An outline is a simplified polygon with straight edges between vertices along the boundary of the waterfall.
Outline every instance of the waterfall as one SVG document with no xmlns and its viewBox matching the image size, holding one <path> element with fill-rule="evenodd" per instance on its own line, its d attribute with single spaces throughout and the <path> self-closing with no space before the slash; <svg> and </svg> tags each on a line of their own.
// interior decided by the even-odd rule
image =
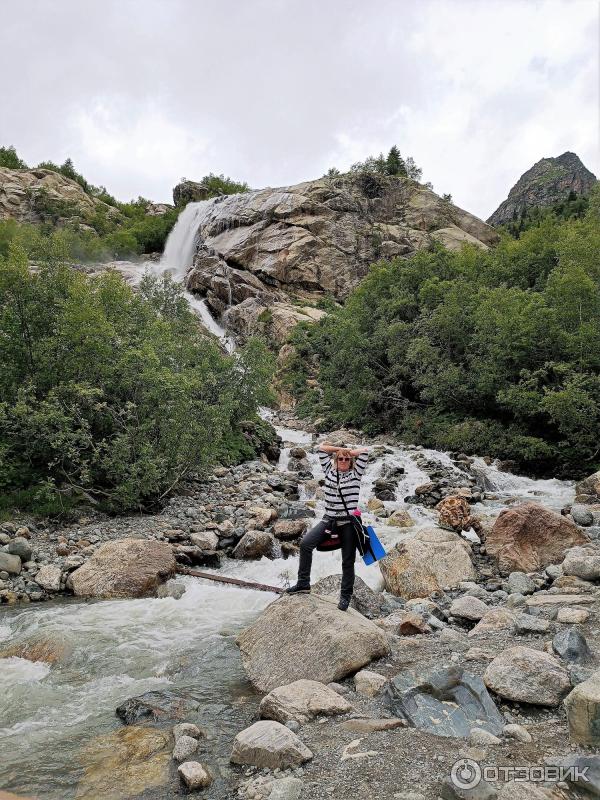
<svg viewBox="0 0 600 800">
<path fill-rule="evenodd" d="M 206 201 L 188 203 L 179 216 L 167 239 L 163 255 L 159 263 L 159 272 L 170 271 L 174 278 L 180 281 L 184 279 L 187 271 L 192 264 L 195 253 L 198 227 L 201 214 L 206 204 Z"/>
</svg>

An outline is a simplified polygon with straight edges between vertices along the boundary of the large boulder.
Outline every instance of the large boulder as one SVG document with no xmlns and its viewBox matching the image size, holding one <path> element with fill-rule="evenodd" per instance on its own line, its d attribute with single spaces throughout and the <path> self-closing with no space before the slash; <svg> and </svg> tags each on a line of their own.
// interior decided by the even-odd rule
<svg viewBox="0 0 600 800">
<path fill-rule="evenodd" d="M 268 558 L 273 558 L 276 553 L 276 543 L 272 533 L 263 530 L 251 529 L 246 532 L 241 538 L 234 549 L 232 553 L 233 558 L 242 559 L 256 559 L 264 556 Z"/>
<path fill-rule="evenodd" d="M 350 606 L 364 616 L 370 619 L 382 617 L 390 611 L 389 605 L 384 596 L 381 592 L 377 592 L 370 588 L 358 575 L 355 579 L 354 588 Z M 312 592 L 318 595 L 339 598 L 342 577 L 339 573 L 322 578 L 313 585 Z"/>
<path fill-rule="evenodd" d="M 600 746 L 600 672 L 595 672 L 591 677 L 575 686 L 565 699 L 564 704 L 566 709 L 571 740 L 580 744 L 595 746 Z"/>
<path fill-rule="evenodd" d="M 408 535 L 391 550 L 386 557 L 379 562 L 386 589 L 392 593 L 407 599 L 426 597 L 447 587 L 455 587 L 462 581 L 475 579 L 476 575 L 471 559 L 470 546 L 457 534 L 437 528 L 421 529 Z"/>
<path fill-rule="evenodd" d="M 502 731 L 504 720 L 481 679 L 468 673 L 460 667 L 453 666 L 420 673 L 402 672 L 390 682 L 386 691 L 386 703 L 395 716 L 406 720 L 408 724 L 439 736 L 458 737 L 467 737 L 473 729 L 480 729 L 496 735 Z"/>
<path fill-rule="evenodd" d="M 271 769 L 297 767 L 314 757 L 312 753 L 294 732 L 279 722 L 267 720 L 261 720 L 242 731 L 235 737 L 230 760 L 234 763 L 254 766 Z"/>
<path fill-rule="evenodd" d="M 569 550 L 562 564 L 563 571 L 564 575 L 577 577 L 587 581 L 592 581 L 600 579 L 600 551 L 596 549 L 591 550 L 583 547 L 575 547 Z"/>
<path fill-rule="evenodd" d="M 340 679 L 356 671 L 374 659 L 388 654 L 390 649 L 386 634 L 373 623 L 352 609 L 342 612 L 337 609 L 337 599 L 312 595 L 296 596 L 285 595 L 270 604 L 252 626 L 243 631 L 238 639 L 243 665 L 250 680 L 259 691 L 265 692 L 300 679 L 316 680 L 325 684 Z M 300 653 L 311 654 L 306 658 L 299 657 Z"/>
<path fill-rule="evenodd" d="M 502 697 L 513 701 L 545 706 L 557 706 L 570 690 L 571 684 L 568 673 L 557 659 L 547 653 L 527 647 L 516 646 L 503 651 L 491 661 L 484 674 L 485 685 Z"/>
<path fill-rule="evenodd" d="M 504 510 L 499 515 L 491 531 L 487 534 L 485 542 L 487 553 L 498 561 L 500 570 L 505 574 L 514 571 L 535 572 L 550 564 L 556 564 L 562 561 L 567 550 L 573 546 L 587 543 L 588 539 L 572 521 L 536 503 L 528 502 L 517 507 Z"/>
<path fill-rule="evenodd" d="M 579 482 L 576 486 L 576 497 L 575 499 L 577 503 L 592 504 L 600 503 L 600 470 Z"/>
<path fill-rule="evenodd" d="M 294 720 L 302 724 L 319 715 L 330 716 L 347 713 L 353 710 L 353 706 L 342 696 L 332 689 L 320 682 L 302 679 L 274 689 L 262 699 L 259 708 L 259 714 L 263 718 L 275 720 L 284 724 L 290 720 Z"/>
<path fill-rule="evenodd" d="M 171 545 L 165 542 L 134 539 L 124 539 L 103 544 L 86 563 L 71 574 L 70 579 L 75 596 L 105 598 L 143 597 L 154 594 L 159 585 L 175 573 L 176 564 Z"/>
</svg>

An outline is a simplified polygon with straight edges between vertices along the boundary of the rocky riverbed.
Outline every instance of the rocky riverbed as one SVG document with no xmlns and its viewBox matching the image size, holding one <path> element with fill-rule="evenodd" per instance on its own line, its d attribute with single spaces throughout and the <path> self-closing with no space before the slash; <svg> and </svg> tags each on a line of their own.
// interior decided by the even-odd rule
<svg viewBox="0 0 600 800">
<path fill-rule="evenodd" d="M 442 797 L 558 798 L 580 796 L 581 790 L 566 779 L 543 786 L 498 779 L 479 784 L 471 795 L 448 783 L 453 763 L 468 757 L 482 766 L 530 766 L 597 752 L 597 728 L 600 550 L 596 543 L 600 514 L 600 479 L 596 475 L 578 485 L 518 478 L 483 460 L 427 451 L 384 440 L 374 442 L 361 496 L 366 519 L 374 523 L 389 554 L 379 566 L 359 565 L 354 605 L 346 615 L 335 607 L 340 571 L 338 552 L 315 556 L 312 595 L 289 598 L 177 575 L 188 567 L 281 586 L 295 579 L 298 540 L 322 507 L 315 434 L 290 419 L 274 420 L 285 445 L 277 464 L 261 461 L 216 470 L 205 480 L 193 482 L 158 515 L 111 519 L 92 513 L 67 526 L 21 518 L 1 525 L 0 735 L 7 758 L 0 770 L 0 787 L 42 798 L 173 798 L 192 791 L 209 798 L 339 798 L 358 791 L 363 797 L 414 800 Z M 327 438 L 359 442 L 357 432 L 336 432 Z"/>
</svg>

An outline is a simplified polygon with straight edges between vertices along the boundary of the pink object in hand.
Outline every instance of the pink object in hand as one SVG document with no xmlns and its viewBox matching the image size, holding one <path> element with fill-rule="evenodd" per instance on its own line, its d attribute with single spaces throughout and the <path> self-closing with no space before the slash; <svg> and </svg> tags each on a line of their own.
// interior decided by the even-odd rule
<svg viewBox="0 0 600 800">
<path fill-rule="evenodd" d="M 353 516 L 361 517 L 362 515 L 362 514 L 361 510 L 358 508 L 351 512 Z"/>
</svg>

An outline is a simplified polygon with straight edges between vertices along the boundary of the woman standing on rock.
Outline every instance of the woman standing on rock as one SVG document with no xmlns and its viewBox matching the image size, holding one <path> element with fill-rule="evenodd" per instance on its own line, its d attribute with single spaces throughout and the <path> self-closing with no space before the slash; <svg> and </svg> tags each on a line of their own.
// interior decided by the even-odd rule
<svg viewBox="0 0 600 800">
<path fill-rule="evenodd" d="M 342 576 L 339 609 L 344 611 L 348 608 L 352 595 L 355 575 L 354 566 L 356 556 L 357 538 L 354 519 L 351 514 L 358 508 L 360 484 L 368 459 L 367 450 L 363 448 L 353 450 L 324 443 L 319 446 L 319 456 L 325 476 L 325 513 L 323 519 L 306 534 L 301 541 L 298 577 L 297 583 L 286 591 L 290 594 L 310 592 L 310 576 L 313 550 L 333 534 L 340 537 L 342 555 Z"/>
</svg>

